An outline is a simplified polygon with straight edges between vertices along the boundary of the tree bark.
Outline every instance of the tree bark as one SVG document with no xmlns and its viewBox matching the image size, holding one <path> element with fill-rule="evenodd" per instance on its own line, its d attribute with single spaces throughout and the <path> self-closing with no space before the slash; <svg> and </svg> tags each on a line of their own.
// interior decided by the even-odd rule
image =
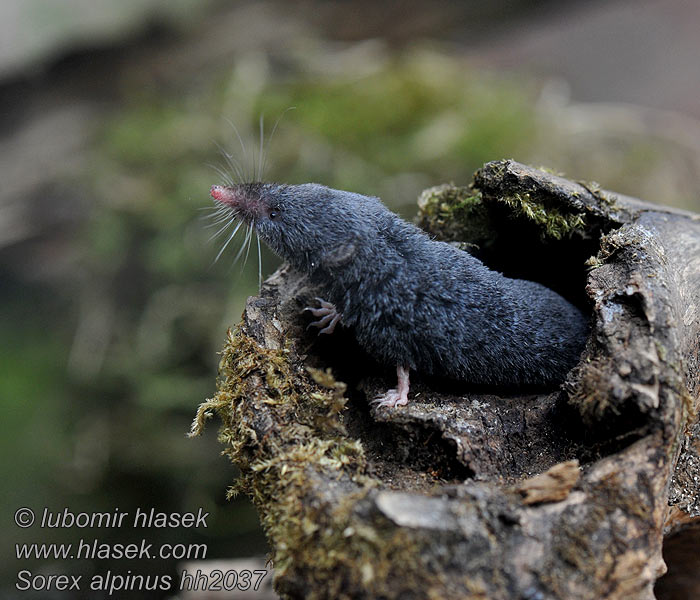
<svg viewBox="0 0 700 600">
<path fill-rule="evenodd" d="M 442 186 L 423 193 L 419 223 L 437 236 L 458 242 L 504 273 L 540 280 L 590 311 L 592 330 L 581 360 L 558 391 L 476 389 L 448 382 L 414 376 L 409 405 L 395 409 L 375 409 L 366 401 L 393 384 L 391 372 L 371 362 L 344 329 L 322 339 L 305 330 L 308 320 L 300 311 L 316 294 L 304 277 L 284 267 L 268 279 L 258 297 L 249 298 L 241 324 L 229 336 L 222 358 L 217 396 L 201 405 L 192 432 L 200 431 L 206 418 L 217 412 L 223 423 L 219 437 L 242 474 L 234 487 L 252 496 L 271 544 L 277 591 L 286 598 L 328 598 L 651 599 L 656 581 L 667 569 L 661 553 L 664 536 L 696 545 L 700 510 L 697 406 L 699 389 L 700 291 L 700 215 L 648 204 L 505 160 L 484 165 L 469 188 Z M 660 597 L 672 598 L 675 579 L 659 585 Z"/>
</svg>

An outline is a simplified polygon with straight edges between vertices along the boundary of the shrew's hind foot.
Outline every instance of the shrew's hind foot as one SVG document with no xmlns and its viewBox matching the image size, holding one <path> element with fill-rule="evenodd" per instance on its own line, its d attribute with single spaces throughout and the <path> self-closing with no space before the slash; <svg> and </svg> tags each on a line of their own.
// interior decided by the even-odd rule
<svg viewBox="0 0 700 600">
<path fill-rule="evenodd" d="M 389 407 L 393 408 L 399 406 L 404 406 L 408 404 L 409 378 L 409 370 L 398 365 L 397 370 L 398 383 L 397 388 L 388 390 L 385 394 L 381 394 L 371 401 L 378 407 Z"/>
</svg>

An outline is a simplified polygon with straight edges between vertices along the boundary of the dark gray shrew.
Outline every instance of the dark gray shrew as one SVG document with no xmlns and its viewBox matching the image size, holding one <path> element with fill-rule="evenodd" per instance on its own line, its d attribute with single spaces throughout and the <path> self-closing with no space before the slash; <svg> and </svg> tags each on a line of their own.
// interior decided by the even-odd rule
<svg viewBox="0 0 700 600">
<path fill-rule="evenodd" d="M 562 382 L 567 372 L 577 363 L 588 333 L 588 320 L 579 309 L 552 290 L 534 282 L 509 278 L 490 269 L 471 254 L 429 237 L 426 233 L 392 213 L 378 198 L 333 189 L 317 184 L 289 185 L 254 183 L 231 186 L 213 186 L 210 195 L 236 217 L 252 225 L 260 238 L 279 256 L 307 275 L 322 292 L 321 307 L 308 309 L 319 319 L 315 324 L 329 334 L 338 321 L 353 331 L 360 345 L 381 363 L 397 367 L 399 385 L 377 399 L 380 405 L 393 406 L 407 404 L 409 370 L 446 377 L 470 383 L 504 386 L 536 385 L 553 386 Z"/>
</svg>

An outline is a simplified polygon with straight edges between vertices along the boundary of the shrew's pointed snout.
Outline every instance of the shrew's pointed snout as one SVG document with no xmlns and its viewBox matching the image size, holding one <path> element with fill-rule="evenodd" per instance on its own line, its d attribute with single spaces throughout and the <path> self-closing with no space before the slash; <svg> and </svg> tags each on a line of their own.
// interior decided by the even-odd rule
<svg viewBox="0 0 700 600">
<path fill-rule="evenodd" d="M 247 221 L 255 221 L 261 218 L 264 213 L 268 210 L 267 205 L 263 200 L 261 196 L 259 186 L 252 184 L 239 184 L 230 186 L 214 185 L 210 188 L 210 195 L 217 203 L 233 211 L 235 215 Z"/>
<path fill-rule="evenodd" d="M 210 189 L 210 193 L 211 197 L 221 204 L 225 204 L 231 206 L 235 206 L 236 202 L 236 198 L 237 194 L 230 188 L 218 185 L 213 185 Z"/>
</svg>

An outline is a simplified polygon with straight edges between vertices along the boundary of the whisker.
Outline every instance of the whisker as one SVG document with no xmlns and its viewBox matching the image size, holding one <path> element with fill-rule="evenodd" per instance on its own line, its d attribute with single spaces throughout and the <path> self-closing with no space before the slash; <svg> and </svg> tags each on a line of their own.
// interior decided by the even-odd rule
<svg viewBox="0 0 700 600">
<path fill-rule="evenodd" d="M 243 221 L 239 221 L 239 222 L 234 229 L 232 233 L 224 244 L 213 262 L 216 263 L 219 259 L 228 245 L 235 236 L 238 231 L 243 223 Z"/>
<path fill-rule="evenodd" d="M 229 119 L 225 117 L 225 120 L 233 129 L 238 139 L 244 154 L 244 160 L 249 164 L 248 154 L 245 145 L 241 136 L 237 128 L 233 122 Z M 249 180 L 245 176 L 244 181 Z"/>
<path fill-rule="evenodd" d="M 214 170 L 224 181 L 227 185 L 231 186 L 235 185 L 228 173 L 220 167 L 210 163 L 205 164 Z"/>
<path fill-rule="evenodd" d="M 218 226 L 225 222 L 227 223 L 235 221 L 235 216 L 231 215 L 227 217 L 223 216 L 214 220 L 210 223 L 209 223 L 204 227 L 210 229 Z"/>
<path fill-rule="evenodd" d="M 218 204 L 211 205 L 200 207 L 198 207 L 194 210 L 201 211 L 208 211 L 213 214 L 207 215 L 201 215 L 202 218 L 210 218 L 216 215 L 217 212 L 221 211 L 223 207 Z"/>
<path fill-rule="evenodd" d="M 269 149 L 273 138 L 276 131 L 282 119 L 287 112 L 291 110 L 295 110 L 297 108 L 295 106 L 291 106 L 284 110 L 280 116 L 277 119 L 269 136 L 267 140 L 267 148 Z M 261 180 L 264 175 L 267 163 L 267 151 L 263 151 L 263 155 L 261 171 Z"/>
<path fill-rule="evenodd" d="M 242 244 L 232 264 L 235 265 L 241 257 L 246 246 L 246 243 L 252 231 L 252 229 L 250 225 L 249 225 L 246 231 L 246 235 Z"/>
<path fill-rule="evenodd" d="M 261 250 L 260 239 L 256 232 L 257 251 L 258 259 L 258 288 L 260 289 L 262 285 L 262 271 Z"/>
<path fill-rule="evenodd" d="M 207 228 L 211 228 L 216 226 L 230 219 L 234 219 L 238 217 L 238 212 L 228 209 L 222 210 L 220 209 L 215 212 L 205 215 L 200 216 L 202 219 L 212 221 L 204 226 Z"/>
<path fill-rule="evenodd" d="M 246 237 L 246 249 L 245 256 L 243 260 L 243 263 L 241 267 L 241 273 L 245 267 L 247 263 L 248 258 L 251 244 L 252 243 L 252 239 L 253 227 L 251 226 L 248 234 Z"/>
<path fill-rule="evenodd" d="M 218 237 L 235 222 L 235 218 L 232 218 L 226 222 L 218 231 L 209 237 L 208 242 L 212 241 Z M 217 224 L 212 224 L 215 225 Z"/>
<path fill-rule="evenodd" d="M 256 175 L 256 181 L 262 181 L 262 167 L 264 152 L 264 114 L 261 114 L 259 120 L 259 147 L 258 168 L 258 172 Z"/>
<path fill-rule="evenodd" d="M 233 172 L 232 174 L 237 177 L 239 183 L 244 183 L 245 177 L 244 179 L 242 167 L 239 162 L 218 143 L 214 140 L 214 144 L 215 144 L 226 161 L 229 167 Z"/>
<path fill-rule="evenodd" d="M 211 212 L 211 214 L 207 216 L 210 218 L 216 218 L 224 216 L 229 216 L 236 213 L 235 209 L 217 203 L 210 207 L 206 207 L 207 210 L 208 208 Z"/>
<path fill-rule="evenodd" d="M 223 216 L 229 216 L 233 214 L 234 216 L 238 216 L 238 210 L 232 207 L 225 205 L 223 205 L 217 202 L 211 206 L 204 207 L 199 210 L 208 210 L 212 213 L 209 215 L 204 215 L 205 218 L 217 218 Z"/>
</svg>

